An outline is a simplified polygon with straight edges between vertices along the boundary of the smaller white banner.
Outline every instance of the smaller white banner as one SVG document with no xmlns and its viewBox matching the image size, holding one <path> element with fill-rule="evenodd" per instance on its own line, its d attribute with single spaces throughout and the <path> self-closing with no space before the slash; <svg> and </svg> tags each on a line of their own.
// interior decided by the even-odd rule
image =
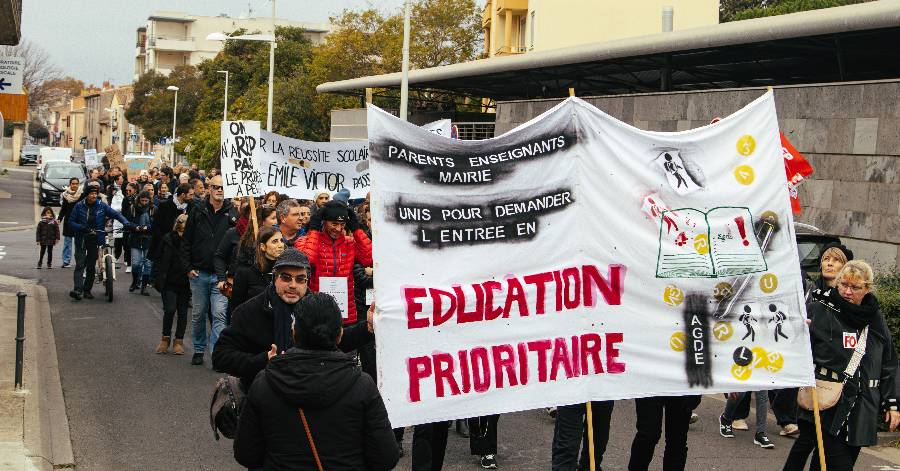
<svg viewBox="0 0 900 471">
<path fill-rule="evenodd" d="M 0 56 L 0 94 L 23 94 L 23 79 L 25 64 L 25 58 L 13 56 Z"/>
<path fill-rule="evenodd" d="M 259 168 L 260 123 L 256 121 L 222 121 L 220 130 L 221 154 L 221 168 L 224 190 L 224 196 L 228 198 L 248 196 L 260 196 L 264 194 Z"/>
<path fill-rule="evenodd" d="M 319 292 L 332 295 L 335 299 L 341 312 L 342 318 L 346 320 L 348 317 L 348 281 L 346 277 L 319 277 Z"/>
<path fill-rule="evenodd" d="M 98 166 L 100 164 L 97 153 L 96 149 L 86 149 L 84 152 L 84 162 L 86 167 L 90 168 Z"/>
</svg>

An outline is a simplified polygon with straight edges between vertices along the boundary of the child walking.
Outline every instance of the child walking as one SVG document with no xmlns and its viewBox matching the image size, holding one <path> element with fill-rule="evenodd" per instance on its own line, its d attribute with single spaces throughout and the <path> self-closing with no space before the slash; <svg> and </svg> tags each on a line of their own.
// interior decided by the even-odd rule
<svg viewBox="0 0 900 471">
<path fill-rule="evenodd" d="M 53 209 L 49 207 L 44 207 L 41 214 L 41 220 L 38 224 L 36 230 L 36 242 L 40 247 L 40 254 L 38 263 L 36 268 L 41 269 L 45 253 L 46 251 L 47 259 L 47 268 L 52 269 L 52 258 L 53 246 L 59 242 L 60 238 L 60 230 Z"/>
</svg>

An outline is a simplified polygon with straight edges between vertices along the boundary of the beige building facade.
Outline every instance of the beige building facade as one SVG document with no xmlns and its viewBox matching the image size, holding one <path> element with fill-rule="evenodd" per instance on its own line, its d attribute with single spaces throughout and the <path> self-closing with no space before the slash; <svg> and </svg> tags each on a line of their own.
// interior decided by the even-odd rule
<svg viewBox="0 0 900 471">
<path fill-rule="evenodd" d="M 638 1 L 598 0 L 487 0 L 482 17 L 482 27 L 484 34 L 485 53 L 489 57 L 547 50 L 659 33 L 663 30 L 662 19 L 664 7 L 671 7 L 673 15 L 673 31 L 719 24 L 719 0 L 642 0 Z"/>
<path fill-rule="evenodd" d="M 146 24 L 137 28 L 134 73 L 135 81 L 141 75 L 150 71 L 167 75 L 178 65 L 196 65 L 206 59 L 213 58 L 223 47 L 222 41 L 212 41 L 205 39 L 210 33 L 219 32 L 229 33 L 239 29 L 244 29 L 249 33 L 259 32 L 268 33 L 272 30 L 270 18 L 233 18 L 225 15 L 215 16 L 204 16 L 190 15 L 179 12 L 154 12 L 148 19 Z M 315 44 L 319 44 L 331 29 L 330 24 L 294 21 L 276 18 L 275 22 L 276 26 L 287 26 L 302 27 L 306 32 L 306 36 Z"/>
</svg>

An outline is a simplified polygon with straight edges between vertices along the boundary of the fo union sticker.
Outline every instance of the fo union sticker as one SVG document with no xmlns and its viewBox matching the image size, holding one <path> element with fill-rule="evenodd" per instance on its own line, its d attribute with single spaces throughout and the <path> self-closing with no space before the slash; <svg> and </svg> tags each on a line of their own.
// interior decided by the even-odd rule
<svg viewBox="0 0 900 471">
<path fill-rule="evenodd" d="M 857 337 L 856 333 L 852 333 L 844 332 L 843 335 L 843 347 L 849 349 L 855 349 L 857 342 Z"/>
</svg>

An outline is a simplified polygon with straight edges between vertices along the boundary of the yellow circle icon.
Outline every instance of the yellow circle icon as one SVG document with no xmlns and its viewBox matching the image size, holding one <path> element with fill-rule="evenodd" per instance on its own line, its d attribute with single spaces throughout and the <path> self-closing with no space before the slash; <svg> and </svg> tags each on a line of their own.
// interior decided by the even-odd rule
<svg viewBox="0 0 900 471">
<path fill-rule="evenodd" d="M 759 282 L 759 286 L 761 290 L 765 293 L 772 293 L 777 289 L 778 285 L 778 279 L 773 273 L 767 273 L 762 275 Z"/>
<path fill-rule="evenodd" d="M 744 156 L 750 156 L 754 152 L 755 148 L 755 142 L 754 138 L 750 135 L 743 135 L 738 139 L 736 146 L 738 153 Z"/>
<path fill-rule="evenodd" d="M 736 364 L 733 364 L 731 368 L 731 373 L 734 378 L 740 381 L 745 381 L 749 379 L 753 370 L 748 366 L 744 367 Z"/>
<path fill-rule="evenodd" d="M 672 306 L 678 306 L 683 302 L 684 298 L 684 293 L 681 289 L 674 285 L 669 285 L 665 287 L 663 295 L 663 300 L 667 305 Z"/>
<path fill-rule="evenodd" d="M 733 328 L 730 322 L 723 321 L 719 321 L 714 324 L 713 329 L 713 334 L 716 339 L 720 341 L 726 341 L 734 334 Z"/>
<path fill-rule="evenodd" d="M 755 346 L 750 350 L 753 354 L 753 359 L 751 365 L 754 368 L 764 368 L 768 366 L 768 354 L 765 349 L 759 346 Z"/>
<path fill-rule="evenodd" d="M 784 359 L 782 355 L 778 352 L 769 352 L 767 358 L 767 365 L 765 369 L 772 373 L 776 373 L 782 369 L 784 363 Z"/>
<path fill-rule="evenodd" d="M 750 185 L 754 181 L 755 175 L 753 168 L 749 166 L 745 165 L 741 165 L 734 169 L 734 175 L 736 179 L 740 184 L 745 185 Z"/>
<path fill-rule="evenodd" d="M 698 254 L 704 255 L 709 252 L 709 242 L 707 234 L 698 234 L 693 241 L 693 245 Z"/>
<path fill-rule="evenodd" d="M 670 336 L 669 343 L 670 348 L 676 352 L 680 352 L 684 351 L 686 347 L 685 336 L 684 332 L 680 331 L 676 331 Z"/>
<path fill-rule="evenodd" d="M 721 282 L 716 284 L 713 290 L 713 296 L 717 301 L 721 301 L 730 298 L 733 294 L 733 288 L 731 284 L 727 282 Z"/>
</svg>

